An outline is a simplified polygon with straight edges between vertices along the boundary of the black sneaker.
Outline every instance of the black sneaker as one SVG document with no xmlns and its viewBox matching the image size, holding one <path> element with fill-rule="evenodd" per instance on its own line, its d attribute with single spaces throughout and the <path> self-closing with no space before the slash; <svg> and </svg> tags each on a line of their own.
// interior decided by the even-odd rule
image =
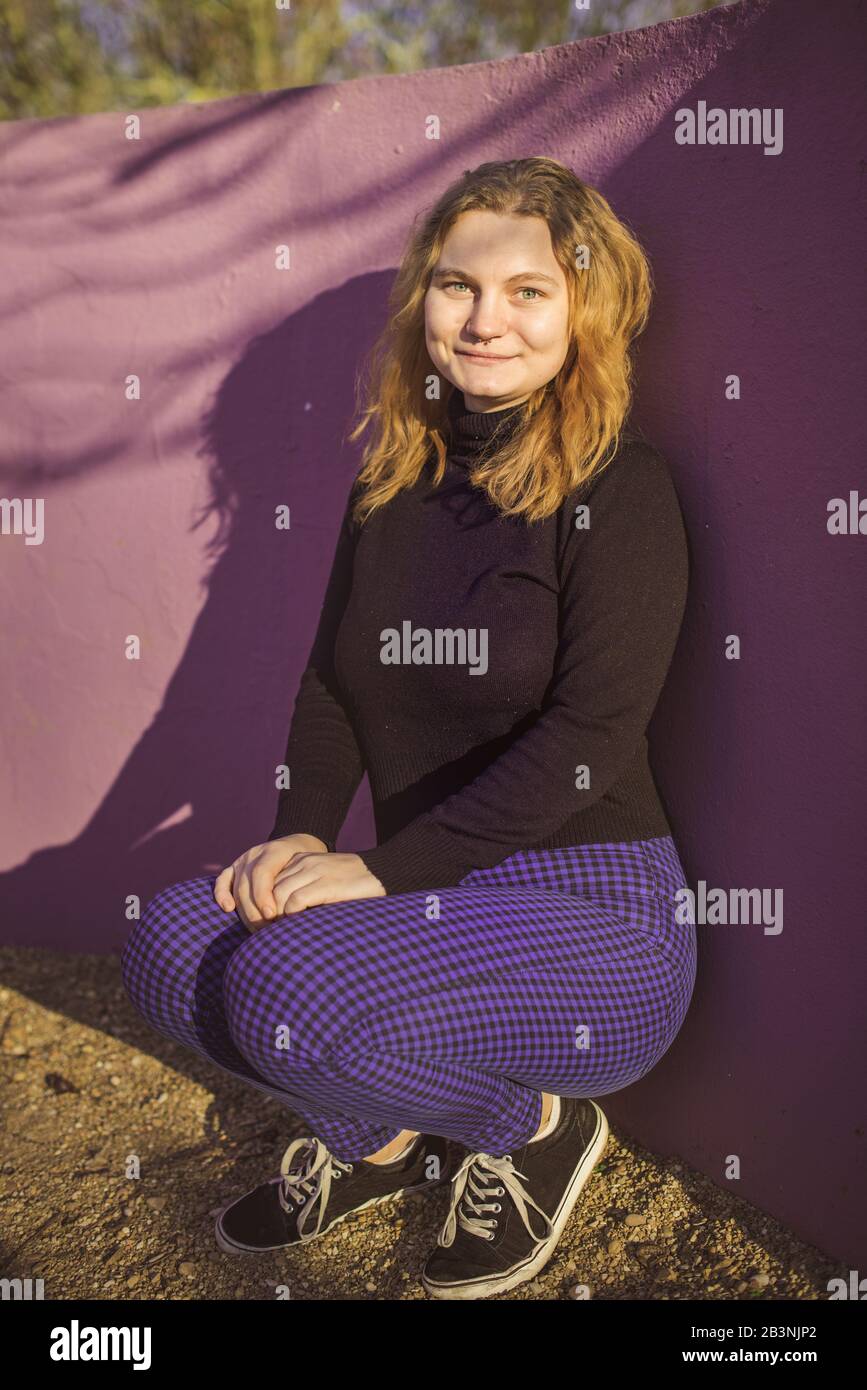
<svg viewBox="0 0 867 1390">
<path fill-rule="evenodd" d="M 608 1127 L 605 1115 L 592 1099 L 560 1096 L 561 1114 L 556 1128 L 543 1139 L 523 1145 L 514 1155 L 495 1157 L 482 1152 L 469 1153 L 453 1176 L 450 1208 L 437 1242 L 423 1269 L 422 1284 L 431 1296 L 442 1299 L 477 1299 L 508 1290 L 535 1277 L 550 1259 L 580 1194 L 607 1144 Z M 505 1205 L 495 1199 L 509 1195 Z"/>
<path fill-rule="evenodd" d="M 396 1198 L 405 1192 L 435 1188 L 450 1176 L 448 1141 L 437 1136 L 419 1135 L 406 1154 L 388 1164 L 375 1164 L 363 1159 L 345 1163 L 331 1154 L 320 1140 L 308 1137 L 297 1139 L 286 1149 L 279 1174 L 256 1187 L 223 1209 L 217 1218 L 215 1232 L 218 1246 L 227 1253 L 256 1253 L 304 1244 L 323 1235 L 350 1214 Z M 315 1224 L 311 1213 L 317 1208 Z"/>
</svg>

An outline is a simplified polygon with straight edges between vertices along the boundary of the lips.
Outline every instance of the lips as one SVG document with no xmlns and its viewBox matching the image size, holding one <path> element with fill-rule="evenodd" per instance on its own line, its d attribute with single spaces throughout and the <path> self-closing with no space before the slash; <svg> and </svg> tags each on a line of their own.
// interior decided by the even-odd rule
<svg viewBox="0 0 867 1390">
<path fill-rule="evenodd" d="M 458 350 L 458 355 L 468 356 L 471 359 L 486 361 L 501 361 L 512 360 L 512 356 L 505 356 L 470 352 L 463 350 Z"/>
</svg>

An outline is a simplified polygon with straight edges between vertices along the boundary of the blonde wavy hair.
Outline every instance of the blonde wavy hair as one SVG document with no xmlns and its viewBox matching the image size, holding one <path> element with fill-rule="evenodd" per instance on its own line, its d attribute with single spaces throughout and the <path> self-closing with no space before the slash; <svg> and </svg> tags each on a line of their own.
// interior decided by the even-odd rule
<svg viewBox="0 0 867 1390">
<path fill-rule="evenodd" d="M 543 156 L 485 163 L 463 173 L 413 225 L 388 299 L 388 322 L 368 354 L 365 386 L 356 380 L 356 397 L 360 418 L 346 438 L 353 441 L 371 424 L 374 437 L 367 442 L 355 484 L 360 490 L 352 514 L 359 523 L 419 478 L 432 448 L 436 457 L 434 480 L 438 485 L 445 473 L 448 401 L 454 389 L 433 367 L 425 344 L 424 300 L 448 231 L 463 213 L 477 209 L 546 219 L 554 252 L 567 280 L 569 313 L 569 346 L 563 365 L 555 377 L 528 397 L 512 435 L 479 458 L 469 476 L 503 515 L 523 515 L 531 522 L 554 513 L 565 497 L 609 463 L 616 452 L 632 396 L 631 342 L 647 324 L 651 295 L 651 271 L 642 248 L 603 196 L 559 162 Z M 576 265 L 578 247 L 587 247 L 587 268 Z"/>
</svg>

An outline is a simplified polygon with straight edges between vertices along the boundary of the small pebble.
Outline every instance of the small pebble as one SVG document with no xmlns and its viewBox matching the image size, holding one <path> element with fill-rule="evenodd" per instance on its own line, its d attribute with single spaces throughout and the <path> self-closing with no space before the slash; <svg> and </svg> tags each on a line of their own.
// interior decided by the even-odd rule
<svg viewBox="0 0 867 1390">
<path fill-rule="evenodd" d="M 196 1272 L 196 1265 L 192 1262 L 186 1261 L 179 1264 L 179 1273 L 186 1278 L 191 1278 L 195 1276 Z"/>
</svg>

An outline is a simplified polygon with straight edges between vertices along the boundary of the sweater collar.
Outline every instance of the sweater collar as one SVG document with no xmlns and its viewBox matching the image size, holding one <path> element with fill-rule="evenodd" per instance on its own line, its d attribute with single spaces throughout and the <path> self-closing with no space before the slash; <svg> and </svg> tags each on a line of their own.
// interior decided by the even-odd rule
<svg viewBox="0 0 867 1390">
<path fill-rule="evenodd" d="M 447 415 L 449 431 L 447 446 L 447 455 L 450 461 L 464 468 L 473 466 L 494 435 L 500 443 L 509 437 L 519 422 L 523 411 L 523 403 L 492 412 L 472 412 L 467 409 L 463 394 L 458 388 L 454 388 L 447 404 Z"/>
</svg>

